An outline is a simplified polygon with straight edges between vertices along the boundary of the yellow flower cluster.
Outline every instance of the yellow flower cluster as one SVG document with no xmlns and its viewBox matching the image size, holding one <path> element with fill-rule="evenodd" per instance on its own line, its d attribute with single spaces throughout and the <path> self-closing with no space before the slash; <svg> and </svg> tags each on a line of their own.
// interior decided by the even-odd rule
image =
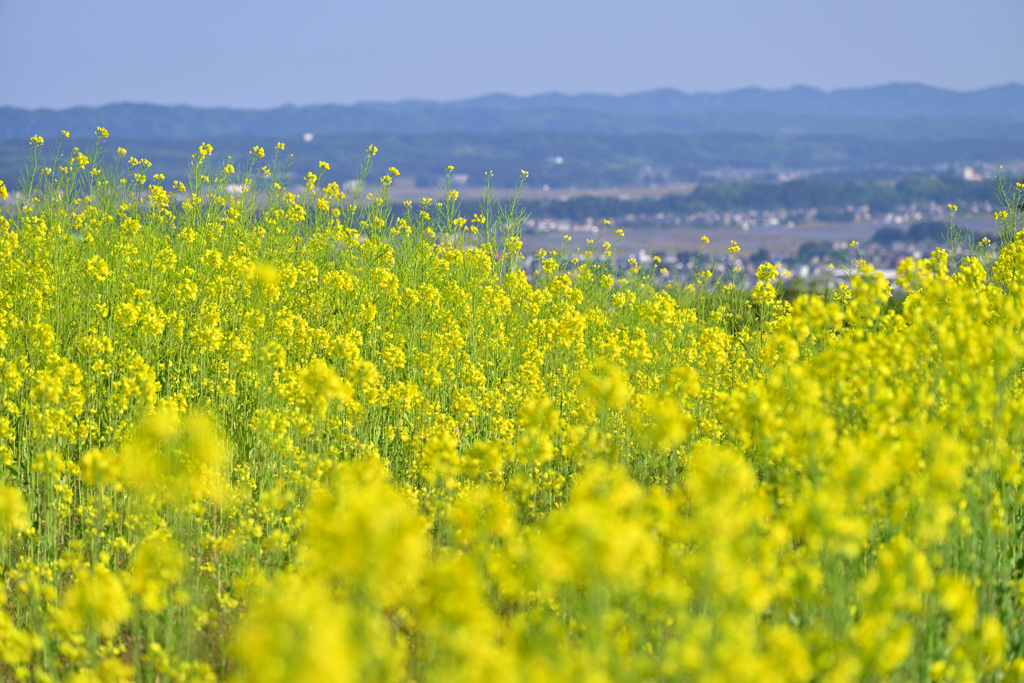
<svg viewBox="0 0 1024 683">
<path fill-rule="evenodd" d="M 946 252 L 902 263 L 897 281 L 908 297 L 896 306 L 890 283 L 863 262 L 831 296 L 778 297 L 779 267 L 762 264 L 753 291 L 716 292 L 708 270 L 699 294 L 656 287 L 638 266 L 624 273 L 591 258 L 570 262 L 548 253 L 533 281 L 523 274 L 511 210 L 487 204 L 468 221 L 454 189 L 392 217 L 387 182 L 352 204 L 335 184 L 320 187 L 313 172 L 301 197 L 281 189 L 281 167 L 237 169 L 252 192 L 230 193 L 203 174 L 210 145 L 195 154 L 190 182 L 174 181 L 179 197 L 102 173 L 80 179 L 91 200 L 45 194 L 0 220 L 0 507 L 0 680 L 511 681 L 605 681 L 1020 680 L 1024 674 L 1024 508 L 1024 234 L 990 258 L 967 258 L 951 270 Z M 997 219 L 1021 230 L 1020 191 Z"/>
</svg>

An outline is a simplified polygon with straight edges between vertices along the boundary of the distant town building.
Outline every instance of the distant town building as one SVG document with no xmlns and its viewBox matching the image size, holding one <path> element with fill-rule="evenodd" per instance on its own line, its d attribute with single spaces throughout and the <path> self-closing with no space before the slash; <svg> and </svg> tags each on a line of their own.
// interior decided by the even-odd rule
<svg viewBox="0 0 1024 683">
<path fill-rule="evenodd" d="M 983 181 L 983 177 L 981 173 L 975 168 L 970 166 L 966 166 L 963 170 L 963 179 L 970 182 L 979 182 Z"/>
</svg>

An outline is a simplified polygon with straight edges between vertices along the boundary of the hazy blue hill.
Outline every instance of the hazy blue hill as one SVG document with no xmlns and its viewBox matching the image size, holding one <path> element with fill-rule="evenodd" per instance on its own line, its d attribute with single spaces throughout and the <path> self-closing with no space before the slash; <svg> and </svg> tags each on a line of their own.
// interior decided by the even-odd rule
<svg viewBox="0 0 1024 683">
<path fill-rule="evenodd" d="M 598 134 L 670 133 L 687 135 L 726 132 L 792 136 L 804 134 L 850 135 L 890 140 L 988 138 L 1024 140 L 1024 85 L 1014 84 L 972 92 L 955 92 L 914 84 L 893 84 L 878 87 L 827 92 L 805 87 L 776 90 L 749 88 L 730 92 L 687 94 L 667 88 L 623 96 L 592 94 L 568 95 L 553 93 L 524 97 L 496 94 L 455 102 L 404 101 L 392 103 L 374 102 L 351 105 L 287 106 L 263 110 L 122 104 L 62 110 L 0 108 L 0 140 L 25 139 L 35 134 L 53 135 L 65 128 L 78 135 L 102 125 L 121 135 L 134 138 L 210 138 L 237 135 L 292 136 L 310 132 L 317 134 L 499 133 L 533 131 Z"/>
<path fill-rule="evenodd" d="M 487 109 L 527 111 L 546 108 L 569 108 L 577 110 L 658 114 L 688 114 L 708 112 L 768 112 L 791 115 L 820 115 L 844 118 L 891 118 L 914 117 L 944 118 L 1006 116 L 1024 122 L 1024 85 L 1012 84 L 971 92 L 956 92 L 918 84 L 891 84 L 875 87 L 827 92 L 805 86 L 797 86 L 783 90 L 748 88 L 722 93 L 687 94 L 671 89 L 662 89 L 622 96 L 587 94 L 569 96 L 555 93 L 519 98 L 503 95 L 491 95 L 459 103 Z"/>
<path fill-rule="evenodd" d="M 820 115 L 844 118 L 882 118 L 921 117 L 942 118 L 1007 116 L 1024 122 L 1024 85 L 1013 84 L 971 92 L 956 92 L 918 84 L 891 84 L 883 86 L 827 92 L 804 86 L 797 86 L 783 90 L 748 88 L 722 93 L 687 94 L 671 89 L 662 89 L 621 96 L 586 94 L 571 96 L 555 93 L 520 98 L 497 94 L 456 103 L 484 109 L 527 111 L 550 108 L 605 112 L 624 112 L 642 114 L 686 114 L 729 111 L 799 115 Z"/>
<path fill-rule="evenodd" d="M 513 183 L 519 168 L 530 169 L 531 183 L 553 187 L 598 187 L 702 181 L 740 169 L 750 177 L 791 169 L 817 173 L 950 173 L 965 165 L 1010 164 L 1024 159 L 1024 85 L 1011 85 L 964 93 L 909 83 L 827 92 L 807 87 L 772 90 L 749 88 L 730 92 L 689 94 L 666 88 L 622 96 L 548 93 L 527 97 L 493 94 L 456 102 L 409 100 L 351 105 L 286 106 L 263 110 L 122 104 L 54 111 L 0 108 L 0 176 L 13 188 L 26 165 L 29 137 L 38 133 L 46 137 L 45 158 L 62 128 L 73 135 L 68 145 L 91 146 L 91 133 L 100 125 L 111 131 L 110 146 L 123 145 L 135 156 L 148 158 L 170 177 L 183 178 L 191 153 L 200 142 L 213 142 L 217 154 L 242 159 L 255 144 L 270 148 L 276 141 L 285 141 L 298 169 L 315 168 L 321 158 L 336 164 L 341 182 L 357 167 L 368 144 L 378 145 L 385 161 L 425 187 L 433 187 L 441 170 L 452 163 L 475 184 L 490 170 L 513 174 L 499 183 Z M 313 142 L 303 142 L 304 133 L 314 133 Z"/>
<path fill-rule="evenodd" d="M 894 84 L 859 90 L 845 90 L 831 93 L 833 116 L 843 112 L 855 116 L 876 116 L 889 118 L 918 116 L 938 118 L 1014 115 L 1020 120 L 1024 107 L 1024 86 L 1013 84 L 967 93 L 954 92 L 917 84 Z"/>
</svg>

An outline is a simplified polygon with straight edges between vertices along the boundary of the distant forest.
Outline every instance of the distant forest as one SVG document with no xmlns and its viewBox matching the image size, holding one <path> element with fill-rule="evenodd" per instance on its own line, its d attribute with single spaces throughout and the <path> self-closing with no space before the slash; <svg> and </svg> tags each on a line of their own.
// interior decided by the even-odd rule
<svg viewBox="0 0 1024 683">
<path fill-rule="evenodd" d="M 445 135 L 376 137 L 379 152 L 375 167 L 381 172 L 393 164 L 431 196 L 448 163 L 467 176 L 466 185 L 480 185 L 486 170 L 495 169 L 495 186 L 502 190 L 513 185 L 520 169 L 529 169 L 531 187 L 624 187 L 668 181 L 699 181 L 692 193 L 625 199 L 588 195 L 565 200 L 529 201 L 528 210 L 533 217 L 583 221 L 588 218 L 620 219 L 628 215 L 687 214 L 703 211 L 794 209 L 818 208 L 820 220 L 850 220 L 846 207 L 868 205 L 877 214 L 908 204 L 981 202 L 994 200 L 993 182 L 967 182 L 949 170 L 928 171 L 924 164 L 946 158 L 977 159 L 977 154 L 996 161 L 1007 151 L 1005 142 L 986 150 L 984 141 L 974 140 L 958 151 L 954 143 L 917 144 L 915 150 L 898 150 L 892 143 L 873 146 L 843 139 L 779 140 L 746 136 L 712 136 L 683 139 L 672 136 L 573 136 L 550 134 L 487 136 Z M 285 153 L 295 153 L 291 161 L 294 183 L 322 159 L 330 162 L 331 171 L 319 171 L 322 182 L 349 180 L 365 154 L 366 140 L 338 135 L 308 142 L 288 140 Z M 126 147 L 130 155 L 151 160 L 153 173 L 162 172 L 170 180 L 187 178 L 189 160 L 195 148 L 191 141 L 171 140 L 111 140 L 106 150 L 109 161 L 118 145 Z M 850 167 L 785 182 L 764 179 L 711 181 L 700 173 L 729 163 L 769 175 L 777 158 L 784 157 L 791 167 L 805 167 L 842 157 Z M 28 144 L 0 143 L 0 177 L 14 190 L 25 168 Z M 213 141 L 216 160 L 222 164 L 230 154 L 241 171 L 253 140 L 231 139 Z M 898 159 L 919 161 L 922 167 L 903 169 L 887 166 L 882 159 L 895 163 Z M 93 142 L 73 139 L 64 142 L 67 150 L 76 145 L 88 150 Z M 1024 159 L 1024 141 L 1009 149 L 1009 156 Z M 49 163 L 45 145 L 41 157 L 44 166 Z M 274 142 L 263 142 L 269 151 Z"/>
<path fill-rule="evenodd" d="M 909 83 L 876 87 L 829 92 L 799 87 L 774 92 L 755 88 L 715 94 L 688 94 L 665 89 L 623 96 L 549 94 L 526 98 L 497 95 L 446 103 L 416 101 L 248 110 L 122 104 L 57 111 L 0 107 L 0 177 L 11 190 L 18 191 L 30 150 L 28 137 L 39 134 L 46 138 L 39 161 L 52 167 L 61 129 L 72 133 L 62 144 L 65 155 L 75 146 L 91 151 L 95 126 L 107 127 L 106 162 L 113 161 L 118 146 L 153 163 L 150 174 L 163 173 L 169 182 L 188 178 L 191 155 L 201 142 L 214 145 L 213 163 L 225 164 L 230 157 L 241 173 L 255 144 L 270 152 L 281 141 L 292 172 L 287 182 L 297 186 L 305 172 L 316 169 L 322 182 L 345 183 L 356 173 L 370 144 L 379 148 L 371 181 L 391 165 L 401 170 L 401 181 L 431 194 L 451 165 L 459 187 L 479 187 L 489 171 L 498 190 L 512 187 L 522 169 L 529 171 L 529 187 L 557 190 L 652 187 L 695 182 L 695 192 L 624 201 L 586 196 L 563 201 L 530 202 L 532 215 L 574 219 L 660 212 L 682 214 L 705 210 L 811 208 L 827 209 L 868 204 L 877 212 L 908 203 L 992 200 L 990 185 L 959 181 L 964 168 L 1024 167 L 1024 86 L 1015 84 L 963 94 Z M 319 172 L 319 161 L 329 161 L 330 171 Z"/>
<path fill-rule="evenodd" d="M 816 208 L 820 210 L 818 218 L 825 220 L 851 220 L 845 207 L 870 205 L 872 212 L 888 212 L 901 205 L 924 204 L 932 201 L 942 204 L 992 201 L 995 195 L 993 182 L 968 182 L 953 176 L 941 177 L 912 176 L 898 181 L 882 182 L 799 180 L 788 182 L 723 182 L 698 186 L 691 194 L 674 194 L 661 197 L 623 200 L 612 198 L 588 196 L 559 201 L 532 203 L 529 208 L 535 216 L 578 221 L 598 217 L 612 219 L 641 214 L 654 215 L 660 213 L 684 215 L 707 210 L 723 211 Z"/>
<path fill-rule="evenodd" d="M 530 132 L 490 134 L 447 133 L 407 135 L 349 135 L 317 136 L 310 142 L 291 137 L 245 136 L 215 139 L 128 139 L 112 134 L 106 145 L 108 162 L 119 145 L 132 156 L 151 160 L 154 170 L 172 179 L 187 179 L 192 153 L 202 141 L 214 145 L 214 162 L 223 163 L 229 155 L 237 168 L 244 168 L 249 150 L 259 144 L 270 152 L 277 141 L 285 142 L 295 183 L 321 160 L 330 162 L 331 170 L 321 175 L 324 181 L 346 182 L 357 171 L 370 143 L 380 148 L 374 166 L 381 171 L 392 165 L 422 188 L 433 189 L 449 164 L 465 177 L 467 186 L 481 186 L 488 171 L 493 171 L 496 187 L 511 187 L 522 169 L 530 171 L 530 186 L 593 188 L 656 185 L 672 182 L 706 182 L 735 171 L 749 179 L 768 180 L 789 169 L 824 175 L 831 181 L 896 179 L 907 176 L 948 173 L 965 165 L 1010 163 L 1024 158 L 1024 141 L 975 139 L 897 142 L 837 136 L 808 136 L 789 138 L 732 133 L 693 136 L 667 135 L 604 135 Z M 16 190 L 30 151 L 28 139 L 0 142 L 0 179 Z M 50 164 L 57 140 L 51 135 L 40 152 L 41 163 Z M 76 146 L 89 151 L 94 141 L 74 137 L 63 142 L 65 152 Z M 801 183 L 786 192 L 804 191 Z"/>
</svg>

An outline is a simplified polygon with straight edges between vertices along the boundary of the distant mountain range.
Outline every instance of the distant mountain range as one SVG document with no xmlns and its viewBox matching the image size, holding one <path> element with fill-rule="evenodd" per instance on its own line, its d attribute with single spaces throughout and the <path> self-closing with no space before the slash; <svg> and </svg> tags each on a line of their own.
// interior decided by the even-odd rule
<svg viewBox="0 0 1024 683">
<path fill-rule="evenodd" d="M 491 95 L 465 101 L 463 105 L 495 110 L 506 109 L 525 111 L 547 108 L 561 108 L 581 110 L 674 115 L 713 112 L 763 112 L 792 115 L 822 115 L 844 118 L 889 118 L 912 117 L 946 118 L 1019 114 L 1024 104 L 1024 85 L 1012 84 L 971 92 L 956 92 L 918 84 L 892 84 L 868 88 L 839 90 L 828 92 L 805 86 L 797 86 L 784 90 L 749 88 L 720 93 L 688 94 L 670 89 L 660 89 L 626 96 L 549 94 L 518 98 L 505 95 Z"/>
<path fill-rule="evenodd" d="M 451 102 L 409 101 L 348 105 L 286 106 L 265 110 L 124 104 L 54 110 L 0 107 L 0 140 L 25 139 L 36 134 L 53 135 L 63 129 L 81 137 L 102 125 L 119 138 L 193 139 L 251 135 L 293 137 L 309 133 L 317 135 L 547 132 L 602 135 L 739 133 L 776 136 L 829 135 L 904 141 L 978 138 L 1024 140 L 1024 85 L 1012 84 L 971 92 L 957 92 L 916 84 L 894 84 L 826 92 L 808 87 L 773 90 L 750 88 L 721 93 L 688 94 L 667 88 L 623 96 L 546 94 L 522 98 L 498 94 Z"/>
<path fill-rule="evenodd" d="M 108 150 L 122 146 L 172 179 L 187 177 L 192 152 L 201 141 L 213 144 L 217 160 L 243 159 L 255 144 L 270 148 L 278 141 L 286 143 L 297 178 L 326 159 L 334 166 L 322 179 L 343 182 L 359 167 L 368 144 L 380 147 L 379 165 L 399 167 L 404 182 L 432 190 L 446 167 L 452 164 L 470 186 L 479 184 L 490 170 L 499 186 L 514 183 L 521 168 L 530 170 L 530 183 L 537 187 L 616 187 L 687 182 L 712 182 L 717 178 L 771 178 L 811 173 L 835 178 L 890 179 L 913 175 L 960 174 L 966 166 L 991 170 L 1003 164 L 1016 169 L 1024 165 L 1024 85 L 1014 84 L 972 92 L 956 92 L 912 84 L 898 84 L 869 88 L 826 92 L 801 86 L 784 90 L 747 89 L 717 94 L 689 94 L 665 89 L 624 96 L 547 94 L 529 97 L 492 95 L 454 102 L 409 101 L 350 105 L 292 106 L 263 110 L 122 104 L 55 111 L 0 108 L 0 179 L 17 188 L 30 152 L 29 137 L 39 134 L 47 141 L 42 153 L 48 164 L 61 129 L 72 133 L 67 145 L 88 147 L 97 125 L 109 129 Z"/>
</svg>

